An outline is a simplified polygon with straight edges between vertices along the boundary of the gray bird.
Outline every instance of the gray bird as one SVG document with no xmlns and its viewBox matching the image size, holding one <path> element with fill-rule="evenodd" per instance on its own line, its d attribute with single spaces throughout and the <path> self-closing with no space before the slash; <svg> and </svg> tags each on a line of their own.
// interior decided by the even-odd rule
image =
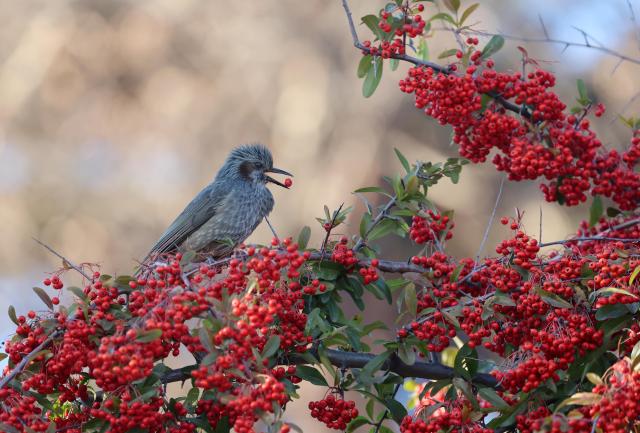
<svg viewBox="0 0 640 433">
<path fill-rule="evenodd" d="M 212 182 L 195 197 L 169 227 L 153 247 L 145 259 L 164 253 L 175 252 L 193 251 L 218 258 L 230 255 L 235 246 L 244 241 L 273 209 L 274 199 L 266 184 L 270 182 L 286 188 L 286 185 L 270 177 L 265 173 L 277 173 L 292 176 L 289 172 L 273 167 L 272 154 L 267 147 L 257 144 L 240 146 L 232 151 Z"/>
</svg>

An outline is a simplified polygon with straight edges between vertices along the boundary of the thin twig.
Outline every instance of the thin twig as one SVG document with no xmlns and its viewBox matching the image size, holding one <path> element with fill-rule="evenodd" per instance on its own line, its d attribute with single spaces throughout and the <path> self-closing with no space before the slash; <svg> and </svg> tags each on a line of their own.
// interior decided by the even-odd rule
<svg viewBox="0 0 640 433">
<path fill-rule="evenodd" d="M 61 334 L 61 330 L 55 330 L 41 343 L 22 359 L 12 370 L 12 371 L 0 380 L 0 389 L 2 389 L 25 368 L 29 362 L 33 360 L 37 356 L 39 352 L 46 348 L 53 340 Z"/>
<path fill-rule="evenodd" d="M 634 11 L 633 6 L 630 0 L 627 0 L 627 4 L 629 9 L 630 14 L 630 18 L 638 46 L 640 49 L 640 28 L 637 23 L 636 16 Z"/>
<path fill-rule="evenodd" d="M 335 226 L 338 216 L 344 205 L 344 203 L 342 203 L 339 207 L 334 213 L 331 222 L 330 221 L 331 227 L 327 230 L 326 231 L 326 235 L 323 241 L 321 248 L 321 254 L 323 258 L 324 256 L 331 232 L 332 230 Z"/>
<path fill-rule="evenodd" d="M 539 212 L 539 235 L 538 242 L 539 244 L 542 243 L 542 225 L 543 215 L 542 208 L 540 205 Z"/>
<path fill-rule="evenodd" d="M 502 195 L 505 181 L 505 177 L 503 176 L 500 182 L 499 189 L 489 220 L 485 229 L 484 234 L 476 255 L 475 263 L 477 264 L 486 242 L 497 211 Z"/>
<path fill-rule="evenodd" d="M 575 242 L 594 241 L 608 241 L 617 242 L 632 243 L 636 243 L 640 244 L 640 239 L 617 238 L 613 237 L 595 236 L 586 236 L 584 237 L 575 237 L 570 239 L 564 240 L 560 240 L 551 242 L 543 243 L 538 244 L 539 247 L 545 247 L 555 245 L 563 245 Z"/>
<path fill-rule="evenodd" d="M 467 29 L 460 33 L 467 35 L 473 35 L 490 37 L 493 36 L 501 36 L 505 39 L 529 43 L 543 43 L 563 45 L 565 49 L 569 47 L 584 48 L 592 49 L 613 57 L 635 64 L 640 64 L 640 58 L 635 58 L 624 54 L 620 52 L 607 47 L 598 42 L 590 35 L 580 28 L 575 28 L 582 35 L 585 42 L 573 42 L 549 37 L 546 33 L 546 28 L 542 27 L 545 34 L 545 38 L 532 38 L 502 33 L 493 33 L 484 31 Z M 442 30 L 450 30 L 445 27 L 441 27 Z M 590 43 L 591 40 L 598 44 Z"/>
<path fill-rule="evenodd" d="M 59 258 L 63 261 L 63 266 L 67 266 L 73 269 L 79 273 L 85 278 L 90 281 L 92 280 L 82 269 L 60 254 L 53 249 L 36 238 L 32 237 L 33 240 L 42 246 L 50 252 Z"/>
<path fill-rule="evenodd" d="M 385 419 L 389 416 L 390 412 L 388 408 L 386 408 L 382 416 L 375 426 L 376 427 L 375 432 L 375 433 L 379 433 L 379 431 Z M 401 383 L 397 383 L 395 387 L 392 395 L 391 398 L 394 399 L 399 390 Z"/>
<path fill-rule="evenodd" d="M 279 240 L 280 239 L 271 223 L 270 222 L 267 216 L 265 216 L 264 219 L 272 232 L 275 238 Z"/>
<path fill-rule="evenodd" d="M 394 195 L 385 206 L 381 209 L 379 213 L 373 221 L 369 228 L 362 237 L 358 240 L 353 249 L 354 251 L 358 251 L 365 246 L 367 238 L 372 231 L 382 220 L 386 216 L 388 212 L 396 203 L 397 197 Z"/>
</svg>

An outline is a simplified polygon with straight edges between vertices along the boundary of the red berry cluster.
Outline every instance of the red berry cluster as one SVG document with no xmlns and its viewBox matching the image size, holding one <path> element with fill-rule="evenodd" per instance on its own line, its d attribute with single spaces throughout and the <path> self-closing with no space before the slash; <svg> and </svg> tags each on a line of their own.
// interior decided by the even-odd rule
<svg viewBox="0 0 640 433">
<path fill-rule="evenodd" d="M 338 243 L 336 244 L 332 253 L 332 261 L 339 263 L 343 265 L 347 268 L 350 268 L 359 262 L 354 251 L 347 246 L 348 240 L 346 237 L 342 237 Z"/>
<path fill-rule="evenodd" d="M 378 281 L 379 277 L 377 269 L 379 262 L 377 259 L 372 259 L 370 266 L 364 267 L 364 266 L 359 269 L 359 272 L 363 279 L 364 285 L 369 284 Z"/>
<path fill-rule="evenodd" d="M 640 374 L 631 365 L 632 361 L 627 357 L 614 364 L 606 378 L 606 382 L 594 388 L 592 392 L 603 395 L 599 401 L 588 408 L 588 416 L 594 420 L 595 426 L 605 433 L 615 433 L 629 431 L 630 426 L 638 426 L 640 417 L 640 402 L 637 398 L 640 394 Z"/>
<path fill-rule="evenodd" d="M 436 240 L 440 241 L 452 239 L 453 234 L 452 230 L 455 225 L 450 219 L 449 216 L 436 213 L 431 210 L 427 211 L 428 217 L 416 216 L 412 217 L 412 225 L 409 233 L 412 240 L 419 244 L 424 244 L 424 243 Z"/>
<path fill-rule="evenodd" d="M 418 12 L 424 11 L 424 5 L 420 4 L 413 8 L 389 4 L 390 8 L 380 11 L 379 16 L 378 27 L 381 31 L 389 36 L 375 45 L 369 40 L 363 42 L 364 49 L 363 54 L 378 55 L 383 58 L 389 58 L 395 55 L 401 55 L 405 53 L 405 43 L 403 37 L 414 38 L 423 34 L 427 23 Z"/>
<path fill-rule="evenodd" d="M 484 162 L 493 148 L 499 150 L 493 161 L 498 170 L 507 172 L 511 180 L 537 179 L 543 177 L 547 180 L 540 186 L 547 200 L 573 205 L 586 201 L 587 194 L 608 196 L 623 210 L 634 209 L 640 202 L 640 175 L 630 169 L 638 159 L 638 140 L 633 139 L 631 148 L 622 155 L 614 150 L 601 154 L 602 144 L 591 129 L 588 118 L 565 114 L 565 105 L 551 89 L 555 86 L 555 78 L 551 73 L 539 69 L 524 76 L 519 73 L 510 74 L 493 71 L 493 62 L 483 60 L 481 52 L 475 49 L 475 40 L 471 38 L 466 42 L 469 46 L 471 64 L 463 74 L 455 74 L 456 65 L 450 65 L 451 74 L 437 73 L 432 68 L 417 66 L 410 69 L 406 78 L 399 82 L 401 91 L 414 94 L 415 106 L 444 125 L 452 125 L 454 132 L 453 141 L 460 146 L 460 154 L 474 162 Z M 500 96 L 500 100 L 522 107 L 523 118 L 508 114 L 502 105 L 495 101 L 482 105 L 482 95 Z M 604 105 L 598 103 L 594 113 L 598 117 L 604 113 Z M 457 57 L 462 58 L 465 54 L 459 50 Z"/>
<path fill-rule="evenodd" d="M 264 413 L 284 404 L 289 398 L 282 381 L 299 382 L 294 367 L 269 369 L 269 359 L 260 357 L 269 341 L 277 341 L 276 353 L 304 352 L 311 339 L 305 335 L 306 315 L 303 311 L 303 294 L 327 289 L 315 279 L 307 287 L 300 283 L 300 269 L 310 254 L 299 252 L 297 245 L 287 239 L 273 248 L 245 249 L 245 260 L 232 259 L 224 270 L 203 265 L 186 274 L 180 263 L 181 254 L 167 258 L 167 263 L 150 269 L 137 279 L 117 278 L 94 274 L 94 280 L 82 290 L 73 290 L 78 297 L 72 309 L 60 308 L 48 317 L 39 317 L 34 313 L 19 317 L 16 336 L 4 346 L 14 366 L 55 331 L 54 340 L 48 347 L 49 352 L 36 357 L 28 375 L 20 378 L 22 389 L 45 396 L 56 393 L 58 401 L 71 403 L 76 409 L 55 415 L 57 426 L 70 433 L 80 433 L 83 421 L 102 419 L 110 424 L 110 432 L 123 433 L 139 426 L 151 433 L 194 433 L 196 424 L 186 421 L 187 414 L 197 408 L 197 414 L 212 421 L 225 417 L 237 432 L 253 433 L 253 424 Z M 179 355 L 183 345 L 191 352 L 214 356 L 191 373 L 197 387 L 216 390 L 216 398 L 198 401 L 191 408 L 168 401 L 157 375 L 152 374 L 158 360 Z M 1 401 L 9 416 L 1 415 L 4 423 L 22 431 L 24 426 L 36 431 L 45 431 L 49 424 L 48 416 L 26 395 L 3 392 Z M 104 401 L 83 407 L 89 399 L 86 381 L 78 382 L 79 373 L 105 395 Z M 157 382 L 145 391 L 145 399 L 136 398 L 129 392 L 154 377 Z M 194 318 L 205 319 L 206 326 L 195 335 L 186 323 Z M 44 282 L 59 288 L 63 286 L 58 276 Z M 261 381 L 254 380 L 254 375 L 260 375 Z"/>
<path fill-rule="evenodd" d="M 331 394 L 321 400 L 310 402 L 308 406 L 311 412 L 312 417 L 322 422 L 329 428 L 340 430 L 345 430 L 347 426 L 352 420 L 358 416 L 358 411 L 355 407 L 355 402 L 350 400 L 344 400 Z"/>
<path fill-rule="evenodd" d="M 440 432 L 463 433 L 493 433 L 494 430 L 484 427 L 481 422 L 474 420 L 471 416 L 472 411 L 469 403 L 462 397 L 452 402 L 444 402 L 444 410 L 439 409 L 425 419 L 418 416 L 414 418 L 410 416 L 406 416 L 401 422 L 400 429 L 400 433 L 436 433 Z"/>
</svg>

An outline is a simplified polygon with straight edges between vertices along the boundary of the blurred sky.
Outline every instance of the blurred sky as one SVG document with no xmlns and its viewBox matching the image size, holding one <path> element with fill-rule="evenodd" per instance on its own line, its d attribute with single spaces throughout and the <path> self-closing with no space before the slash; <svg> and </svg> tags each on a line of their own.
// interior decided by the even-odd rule
<svg viewBox="0 0 640 433">
<path fill-rule="evenodd" d="M 393 156 L 393 147 L 399 147 L 411 160 L 441 160 L 455 155 L 447 128 L 442 128 L 412 107 L 412 98 L 398 91 L 397 84 L 406 66 L 393 73 L 386 70 L 375 96 L 364 100 L 355 70 L 360 56 L 353 48 L 339 0 L 265 0 L 250 2 L 224 2 L 216 0 L 86 1 L 0 0 L 0 108 L 0 298 L 3 312 L 10 303 L 21 312 L 43 306 L 30 289 L 59 267 L 61 262 L 30 240 L 35 236 L 76 262 L 99 263 L 107 273 L 127 274 L 191 198 L 212 179 L 229 150 L 239 144 L 261 140 L 272 148 L 277 165 L 296 174 L 292 191 L 274 190 L 277 204 L 271 219 L 281 235 L 296 235 L 304 224 L 312 225 L 315 241 L 322 234 L 313 217 L 322 213 L 322 206 L 361 205 L 350 192 L 361 186 L 381 183 L 381 175 L 391 175 L 400 168 Z M 543 19 L 552 37 L 582 42 L 581 34 L 571 27 L 579 27 L 609 47 L 640 58 L 639 45 L 627 0 L 542 0 L 536 1 L 484 0 L 476 15 L 477 29 L 535 38 L 543 36 L 538 16 Z M 575 97 L 575 78 L 584 78 L 595 98 L 608 104 L 609 112 L 595 126 L 607 146 L 620 147 L 628 141 L 628 132 L 612 121 L 637 91 L 638 66 L 624 64 L 611 74 L 617 61 L 596 51 L 543 44 L 508 42 L 496 59 L 501 69 L 519 68 L 517 45 L 526 46 L 532 56 L 559 75 L 559 93 L 569 101 Z M 449 247 L 459 255 L 475 255 L 494 201 L 500 177 L 490 166 L 466 167 L 455 190 L 446 181 L 433 190 L 433 199 L 444 209 L 456 209 L 456 233 Z M 543 210 L 544 239 L 565 237 L 586 214 L 586 208 L 568 209 L 545 204 L 535 183 L 507 184 L 498 215 L 512 215 L 515 206 L 525 210 L 527 227 L 537 235 L 539 212 Z M 384 2 L 353 0 L 352 7 L 356 17 L 371 13 Z M 443 34 L 429 41 L 433 55 L 453 45 L 449 35 Z M 250 240 L 264 243 L 271 238 L 267 228 L 261 226 Z M 486 251 L 507 233 L 496 226 L 491 232 Z M 0 336 L 8 336 L 13 329 L 4 314 L 0 312 Z M 346 228 L 356 232 L 358 218 Z M 625 113 L 632 114 L 639 106 L 631 104 Z M 396 248 L 390 255 L 407 256 Z M 639 1 L 630 2 L 639 14 Z"/>
</svg>

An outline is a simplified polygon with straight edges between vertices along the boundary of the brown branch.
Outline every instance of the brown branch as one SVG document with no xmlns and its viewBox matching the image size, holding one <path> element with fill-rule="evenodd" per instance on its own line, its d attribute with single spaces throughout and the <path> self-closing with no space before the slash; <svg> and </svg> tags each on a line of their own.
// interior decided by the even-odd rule
<svg viewBox="0 0 640 433">
<path fill-rule="evenodd" d="M 37 356 L 39 352 L 48 347 L 51 342 L 61 334 L 61 330 L 57 330 L 53 332 L 41 343 L 28 354 L 4 377 L 0 381 L 0 389 L 2 389 L 21 372 L 22 372 L 29 362 L 33 360 Z"/>
<path fill-rule="evenodd" d="M 406 364 L 393 353 L 388 360 L 380 367 L 379 371 L 389 371 L 405 378 L 419 378 L 435 380 L 453 378 L 457 376 L 453 368 L 438 363 L 426 362 L 416 362 L 411 365 Z M 375 354 L 328 349 L 326 352 L 327 357 L 332 365 L 342 368 L 362 368 L 377 355 Z M 497 379 L 489 374 L 481 373 L 473 377 L 472 382 L 476 384 L 496 388 L 500 387 Z M 175 370 L 168 373 L 161 378 L 162 383 L 178 382 L 187 380 L 191 377 L 190 373 L 179 370 Z M 283 365 L 294 364 L 299 365 L 308 364 L 308 361 L 300 356 L 294 355 L 287 360 Z M 315 355 L 314 351 L 310 352 Z"/>
<path fill-rule="evenodd" d="M 45 244 L 36 238 L 32 237 L 33 240 L 42 246 L 50 252 L 59 258 L 63 261 L 63 266 L 67 266 L 73 269 L 79 273 L 85 278 L 90 281 L 92 280 L 80 267 L 76 265 L 49 246 Z"/>
</svg>

